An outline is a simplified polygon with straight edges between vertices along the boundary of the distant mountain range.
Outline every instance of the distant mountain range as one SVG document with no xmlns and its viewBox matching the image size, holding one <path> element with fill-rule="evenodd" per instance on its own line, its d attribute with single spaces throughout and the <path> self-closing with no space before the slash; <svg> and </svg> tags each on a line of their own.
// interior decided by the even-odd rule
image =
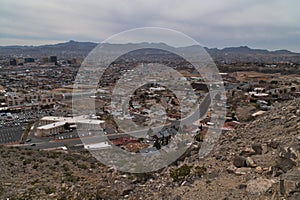
<svg viewBox="0 0 300 200">
<path fill-rule="evenodd" d="M 59 57 L 66 58 L 72 58 L 85 57 L 91 50 L 97 46 L 97 43 L 87 42 L 79 42 L 71 40 L 65 43 L 54 44 L 52 45 L 30 46 L 0 46 L 0 57 L 17 57 L 21 56 L 26 57 L 31 57 L 38 58 L 46 56 L 55 55 Z M 271 51 L 263 49 L 252 49 L 246 46 L 239 47 L 230 47 L 221 49 L 213 48 L 204 48 L 211 56 L 215 61 L 224 62 L 235 62 L 239 61 L 246 62 L 288 62 L 286 61 L 295 62 L 300 62 L 300 53 L 296 53 L 286 50 L 281 50 Z M 189 46 L 187 47 L 179 47 L 181 48 L 185 48 L 185 50 L 192 50 L 193 48 L 197 48 L 197 46 Z M 137 44 L 120 44 L 120 46 L 124 47 L 124 45 L 139 45 Z M 166 45 L 161 43 L 156 45 Z"/>
</svg>

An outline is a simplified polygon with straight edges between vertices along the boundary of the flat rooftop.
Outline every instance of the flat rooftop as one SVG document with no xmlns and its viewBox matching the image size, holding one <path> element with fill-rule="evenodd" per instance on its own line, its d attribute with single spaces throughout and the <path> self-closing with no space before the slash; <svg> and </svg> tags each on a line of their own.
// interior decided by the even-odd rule
<svg viewBox="0 0 300 200">
<path fill-rule="evenodd" d="M 64 126 L 64 124 L 67 122 L 57 122 L 53 123 L 41 126 L 36 129 L 40 130 L 48 130 L 59 127 Z"/>
<path fill-rule="evenodd" d="M 47 130 L 62 126 L 66 123 L 73 124 L 82 124 L 99 125 L 104 123 L 106 122 L 102 120 L 90 119 L 86 116 L 67 117 L 60 117 L 46 116 L 41 119 L 41 121 L 49 121 L 54 122 L 46 125 L 40 126 L 36 129 L 41 130 Z"/>
<path fill-rule="evenodd" d="M 58 117 L 50 116 L 46 116 L 42 118 L 41 117 L 41 121 L 51 121 L 56 122 L 75 123 L 79 123 L 96 124 L 100 124 L 106 122 L 103 120 L 99 120 L 87 118 L 89 117 L 87 116 L 81 115 L 83 116 L 69 117 Z"/>
</svg>

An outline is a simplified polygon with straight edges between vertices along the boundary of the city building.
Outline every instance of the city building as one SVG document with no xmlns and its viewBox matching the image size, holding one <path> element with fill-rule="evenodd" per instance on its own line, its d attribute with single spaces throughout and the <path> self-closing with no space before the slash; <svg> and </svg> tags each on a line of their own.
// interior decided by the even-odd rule
<svg viewBox="0 0 300 200">
<path fill-rule="evenodd" d="M 10 65 L 15 66 L 17 65 L 17 60 L 15 59 L 10 59 Z"/>
<path fill-rule="evenodd" d="M 57 56 L 50 56 L 50 61 L 51 63 L 55 63 L 56 66 L 57 62 Z"/>
<path fill-rule="evenodd" d="M 100 130 L 104 128 L 104 121 L 103 120 L 91 119 L 87 116 L 67 117 L 57 117 L 47 116 L 40 119 L 40 125 L 37 129 L 36 136 L 47 136 L 56 135 L 64 132 L 66 124 L 67 124 L 81 130 Z"/>
<path fill-rule="evenodd" d="M 31 58 L 29 57 L 24 59 L 24 63 L 33 63 L 35 61 L 34 58 Z"/>
<path fill-rule="evenodd" d="M 35 93 L 31 92 L 27 93 L 13 92 L 1 92 L 0 95 L 0 110 L 22 110 L 26 109 L 39 108 L 47 106 L 52 106 L 56 104 L 56 100 L 52 94 L 50 93 Z"/>
</svg>

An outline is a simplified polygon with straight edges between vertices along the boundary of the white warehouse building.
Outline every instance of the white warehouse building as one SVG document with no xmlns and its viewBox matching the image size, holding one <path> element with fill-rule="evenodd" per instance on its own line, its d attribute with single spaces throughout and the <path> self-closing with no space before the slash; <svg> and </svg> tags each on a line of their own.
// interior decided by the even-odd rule
<svg viewBox="0 0 300 200">
<path fill-rule="evenodd" d="M 56 135 L 65 129 L 64 128 L 65 124 L 69 124 L 71 126 L 75 126 L 78 128 L 76 129 L 85 130 L 98 130 L 103 128 L 104 126 L 104 122 L 106 121 L 94 119 L 90 119 L 86 116 L 82 115 L 84 116 L 70 117 L 57 117 L 47 116 L 40 119 L 40 125 L 37 129 L 36 136 L 47 136 Z"/>
</svg>

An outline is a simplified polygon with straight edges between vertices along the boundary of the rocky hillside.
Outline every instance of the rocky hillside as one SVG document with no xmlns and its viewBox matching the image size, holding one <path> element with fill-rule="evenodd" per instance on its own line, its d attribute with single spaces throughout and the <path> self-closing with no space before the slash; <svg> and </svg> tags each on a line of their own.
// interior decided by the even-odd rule
<svg viewBox="0 0 300 200">
<path fill-rule="evenodd" d="M 189 156 L 182 161 L 178 162 L 176 167 L 172 166 L 165 170 L 159 179 L 153 179 L 147 182 L 143 188 L 137 186 L 134 191 L 135 195 L 150 199 L 239 199 L 300 199 L 300 122 L 300 101 L 298 99 L 282 104 L 278 104 L 274 109 L 247 125 L 241 125 L 237 130 L 224 134 L 220 139 L 218 144 L 208 157 L 202 160 L 198 160 L 198 146 L 201 144 L 195 144 Z M 174 175 L 174 170 L 180 174 L 179 179 L 173 179 L 179 177 Z M 190 166 L 190 172 L 186 172 L 188 168 Z"/>
<path fill-rule="evenodd" d="M 197 155 L 201 143 L 195 142 L 185 156 L 171 166 L 151 174 L 125 174 L 106 167 L 99 163 L 86 152 L 77 153 L 73 152 L 64 153 L 56 152 L 38 151 L 1 147 L 0 152 L 0 166 L 1 170 L 0 177 L 0 199 L 135 199 L 225 199 L 289 199 L 293 200 L 300 199 L 300 110 L 300 101 L 297 99 L 286 103 L 279 104 L 272 110 L 266 113 L 247 125 L 242 125 L 234 131 L 222 135 L 218 143 L 208 157 L 199 160 Z"/>
</svg>

